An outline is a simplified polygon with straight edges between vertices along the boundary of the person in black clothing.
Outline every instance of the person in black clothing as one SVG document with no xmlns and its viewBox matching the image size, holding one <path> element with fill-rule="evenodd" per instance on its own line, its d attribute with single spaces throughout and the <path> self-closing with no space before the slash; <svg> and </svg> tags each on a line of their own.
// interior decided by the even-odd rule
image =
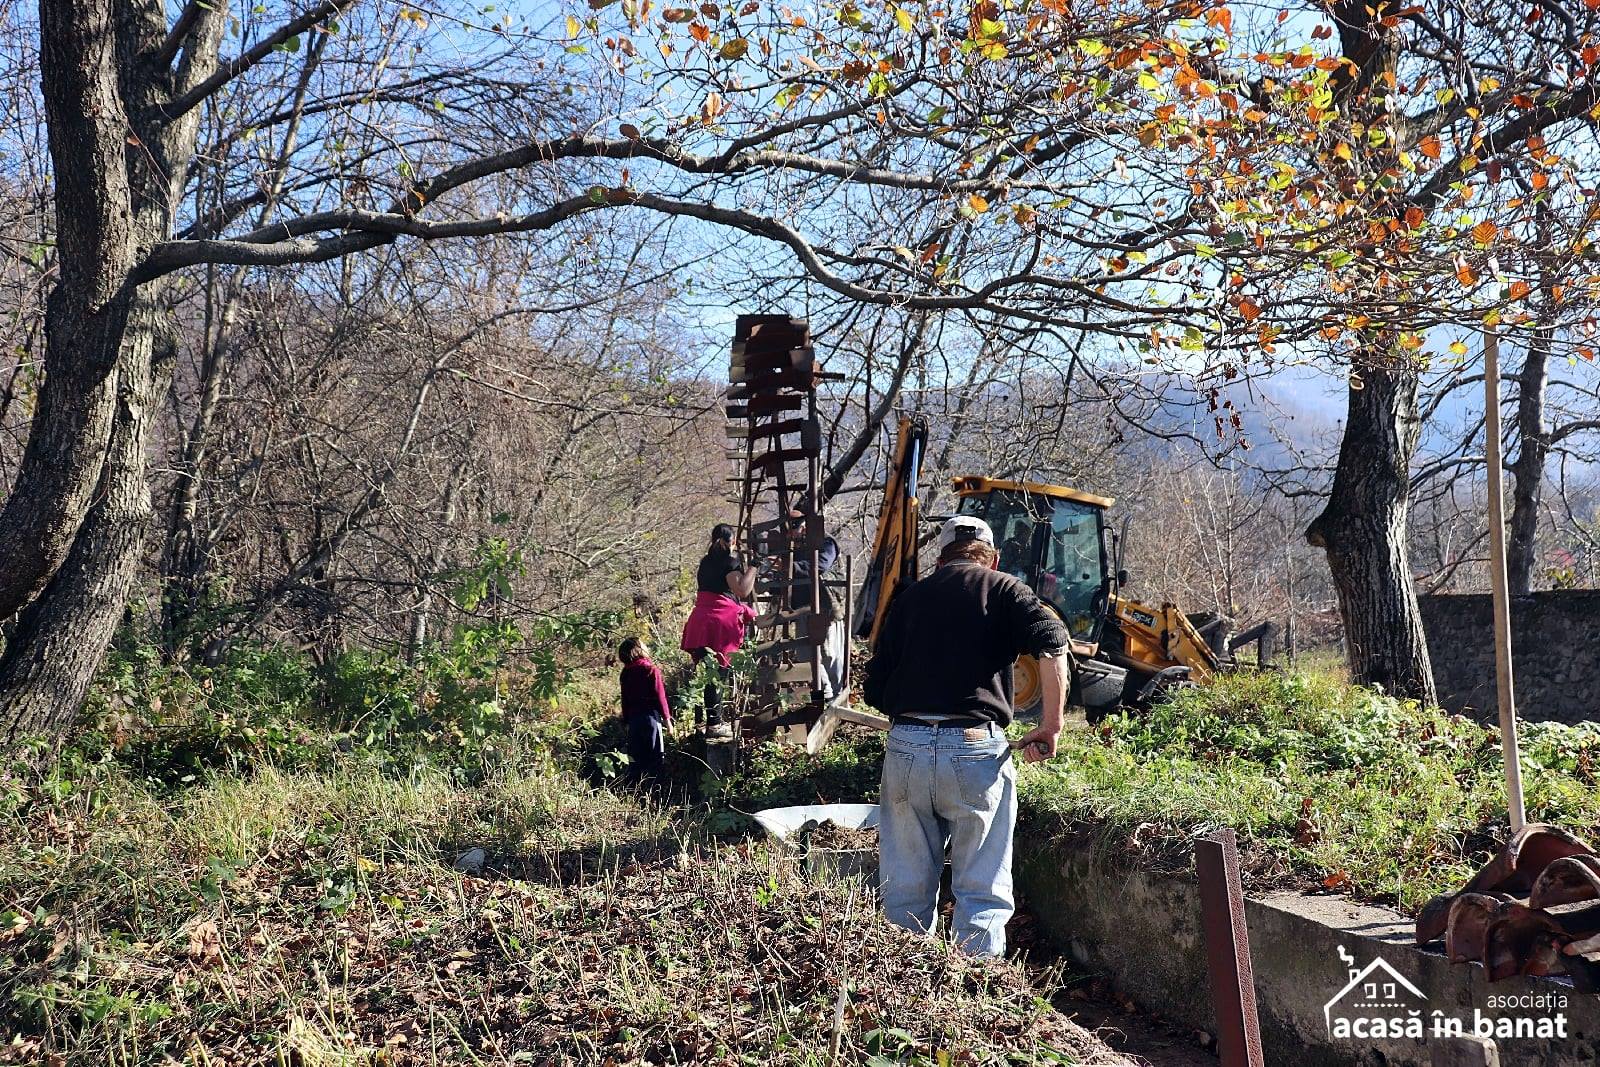
<svg viewBox="0 0 1600 1067">
<path fill-rule="evenodd" d="M 1029 762 L 1053 757 L 1060 732 L 1070 664 L 1069 635 L 1062 621 L 1022 582 L 995 569 L 998 558 L 989 526 L 975 517 L 957 516 L 946 523 L 939 537 L 940 564 L 932 574 L 898 593 L 891 605 L 865 678 L 865 700 L 892 719 L 880 787 L 880 882 L 888 920 L 909 929 L 932 932 L 947 839 L 950 845 L 954 902 L 953 933 L 959 946 L 974 955 L 1001 955 L 1005 947 L 1005 924 L 1013 912 L 1011 861 L 1016 809 L 1013 747 Z M 1040 657 L 1045 704 L 1040 724 L 1011 746 L 1003 732 L 1013 719 L 1012 662 L 1024 653 Z"/>
<path fill-rule="evenodd" d="M 754 591 L 756 572 L 753 566 L 738 563 L 732 552 L 733 526 L 720 522 L 713 527 L 709 548 L 697 567 L 697 591 L 733 597 L 740 600 L 749 600 Z"/>
</svg>

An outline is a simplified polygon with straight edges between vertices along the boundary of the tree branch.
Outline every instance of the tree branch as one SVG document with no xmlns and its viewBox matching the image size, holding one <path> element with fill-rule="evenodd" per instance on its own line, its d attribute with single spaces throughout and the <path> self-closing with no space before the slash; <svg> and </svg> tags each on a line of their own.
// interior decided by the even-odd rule
<svg viewBox="0 0 1600 1067">
<path fill-rule="evenodd" d="M 176 119 L 191 110 L 231 81 L 259 63 L 285 42 L 361 1 L 359 0 L 323 0 L 308 12 L 288 22 L 234 59 L 220 66 L 213 74 L 167 103 L 161 110 L 168 120 Z"/>
</svg>

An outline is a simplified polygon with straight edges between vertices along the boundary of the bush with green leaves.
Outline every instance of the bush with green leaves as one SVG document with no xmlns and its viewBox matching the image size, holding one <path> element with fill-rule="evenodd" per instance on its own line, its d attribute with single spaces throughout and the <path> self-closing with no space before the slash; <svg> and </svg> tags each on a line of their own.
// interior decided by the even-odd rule
<svg viewBox="0 0 1600 1067">
<path fill-rule="evenodd" d="M 1499 733 L 1470 720 L 1360 687 L 1312 676 L 1247 671 L 1177 693 L 1148 712 L 1115 714 L 1093 731 L 1068 732 L 1057 760 L 1023 771 L 1023 813 L 1034 832 L 1092 836 L 1150 865 L 1187 867 L 1193 835 L 1226 825 L 1238 831 L 1253 884 L 1320 886 L 1413 910 L 1432 894 L 1462 883 L 1505 839 L 1508 829 Z M 1600 831 L 1599 730 L 1592 726 L 1524 725 L 1523 771 L 1529 820 L 1551 821 L 1591 838 Z"/>
</svg>

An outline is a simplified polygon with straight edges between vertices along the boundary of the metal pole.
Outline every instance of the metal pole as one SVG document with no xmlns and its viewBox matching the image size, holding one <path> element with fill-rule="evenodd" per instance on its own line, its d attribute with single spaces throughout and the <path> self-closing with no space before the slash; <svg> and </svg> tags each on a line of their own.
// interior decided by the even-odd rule
<svg viewBox="0 0 1600 1067">
<path fill-rule="evenodd" d="M 1196 867 L 1201 898 L 1204 941 L 1217 1028 L 1216 1040 L 1221 1067 L 1264 1067 L 1238 857 L 1235 833 L 1229 828 L 1195 840 Z"/>
<path fill-rule="evenodd" d="M 842 692 L 839 696 L 837 703 L 846 704 L 851 690 L 851 679 L 853 675 L 853 659 L 852 636 L 854 632 L 854 609 L 853 556 L 846 556 L 844 574 L 845 581 L 844 594 L 843 665 L 841 683 Z"/>
<path fill-rule="evenodd" d="M 1516 722 L 1511 649 L 1509 591 L 1507 578 L 1503 506 L 1498 337 L 1492 327 L 1484 331 L 1486 457 L 1491 576 L 1496 664 L 1497 698 L 1510 826 L 1513 833 L 1523 829 L 1525 817 Z"/>
</svg>

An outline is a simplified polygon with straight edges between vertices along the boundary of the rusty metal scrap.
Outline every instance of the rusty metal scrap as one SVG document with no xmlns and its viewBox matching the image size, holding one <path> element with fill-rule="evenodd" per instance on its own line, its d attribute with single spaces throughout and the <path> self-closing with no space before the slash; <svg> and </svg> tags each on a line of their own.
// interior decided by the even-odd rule
<svg viewBox="0 0 1600 1067">
<path fill-rule="evenodd" d="M 1446 955 L 1453 962 L 1471 962 L 1484 960 L 1488 939 L 1488 928 L 1514 899 L 1507 895 L 1492 895 L 1470 892 L 1465 892 L 1455 897 L 1449 909 L 1449 919 L 1445 934 Z"/>
<path fill-rule="evenodd" d="M 1600 899 L 1600 858 L 1592 855 L 1574 855 L 1560 858 L 1550 863 L 1540 874 L 1532 887 L 1529 898 L 1529 905 L 1536 908 L 1548 908 L 1560 905 Z"/>
<path fill-rule="evenodd" d="M 1548 824 L 1529 824 L 1516 834 L 1458 893 L 1436 896 L 1423 907 L 1416 924 L 1417 943 L 1425 944 L 1444 937 L 1446 956 L 1453 962 L 1483 964 L 1492 982 L 1517 975 L 1571 974 L 1580 990 L 1600 985 L 1600 903 L 1600 861 L 1586 841 Z"/>
<path fill-rule="evenodd" d="M 1196 840 L 1195 859 L 1201 895 L 1203 928 L 1208 972 L 1217 1024 L 1218 1052 L 1222 1067 L 1260 1067 L 1264 1064 L 1236 838 L 1230 828 Z"/>
</svg>

